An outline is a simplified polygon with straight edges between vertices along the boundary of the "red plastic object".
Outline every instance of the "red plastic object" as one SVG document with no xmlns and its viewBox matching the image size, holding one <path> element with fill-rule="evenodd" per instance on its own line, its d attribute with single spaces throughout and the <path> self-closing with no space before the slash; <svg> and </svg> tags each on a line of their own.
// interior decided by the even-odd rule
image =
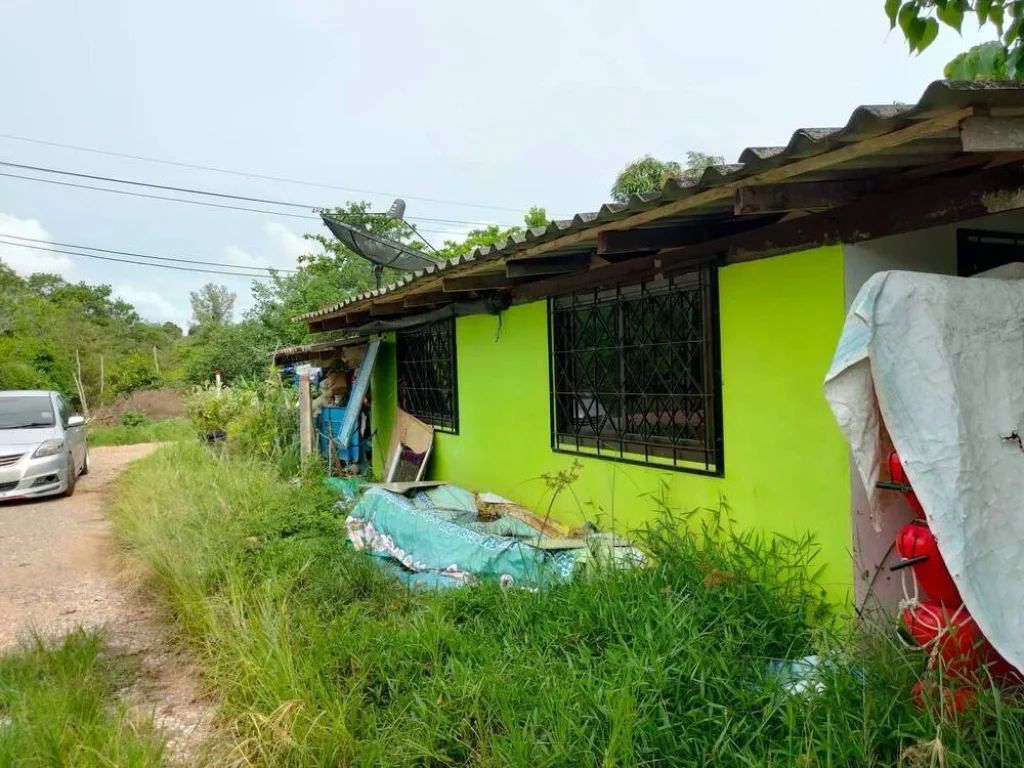
<svg viewBox="0 0 1024 768">
<path fill-rule="evenodd" d="M 951 708 L 954 712 L 959 713 L 964 711 L 972 705 L 977 695 L 977 689 L 970 687 L 951 687 L 947 685 L 942 688 L 941 694 L 946 712 Z M 922 680 L 917 682 L 912 689 L 913 698 L 919 709 L 925 710 L 928 702 L 925 697 L 926 681 Z M 934 682 L 928 687 L 929 701 L 936 701 L 939 697 L 938 686 Z"/>
<path fill-rule="evenodd" d="M 904 621 L 917 643 L 931 652 L 936 642 L 938 643 L 938 657 L 941 661 L 940 669 L 948 675 L 969 678 L 981 667 L 999 658 L 996 652 L 980 632 L 971 616 L 965 611 L 950 611 L 934 601 L 925 601 L 916 607 L 906 609 L 903 614 Z"/>
<path fill-rule="evenodd" d="M 900 457 L 896 451 L 892 451 L 888 458 L 888 467 L 892 482 L 910 486 L 910 481 L 903 467 Z M 912 509 L 916 517 L 923 519 L 925 518 L 925 513 L 922 505 L 913 491 L 902 491 L 903 495 Z"/>
<path fill-rule="evenodd" d="M 925 592 L 927 597 L 944 605 L 947 609 L 954 610 L 962 604 L 962 599 L 938 548 L 937 542 L 927 523 L 916 519 L 902 528 L 896 536 L 896 550 L 904 560 L 927 556 L 927 560 L 911 566 L 921 589 Z"/>
</svg>

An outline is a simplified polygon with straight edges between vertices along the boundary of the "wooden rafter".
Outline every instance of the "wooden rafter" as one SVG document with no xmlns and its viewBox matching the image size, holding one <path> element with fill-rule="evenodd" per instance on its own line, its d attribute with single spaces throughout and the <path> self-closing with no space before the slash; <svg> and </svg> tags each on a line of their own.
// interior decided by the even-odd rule
<svg viewBox="0 0 1024 768">
<path fill-rule="evenodd" d="M 455 276 L 442 278 L 442 289 L 444 293 L 463 292 L 471 292 L 493 290 L 508 288 L 512 283 L 503 272 L 476 275 L 472 276 Z"/>
<path fill-rule="evenodd" d="M 878 181 L 866 180 L 802 182 L 742 187 L 737 190 L 734 197 L 734 214 L 738 216 L 796 211 L 829 209 L 849 204 L 879 190 Z"/>
</svg>

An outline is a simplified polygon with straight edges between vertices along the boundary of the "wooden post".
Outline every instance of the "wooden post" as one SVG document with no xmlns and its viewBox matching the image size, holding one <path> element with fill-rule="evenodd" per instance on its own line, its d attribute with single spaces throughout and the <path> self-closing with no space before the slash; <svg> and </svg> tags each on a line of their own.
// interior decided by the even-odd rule
<svg viewBox="0 0 1024 768">
<path fill-rule="evenodd" d="M 159 376 L 161 372 L 160 371 L 160 367 L 158 358 L 157 353 L 157 348 L 154 344 L 153 349 L 153 356 L 155 367 L 156 374 Z"/>
<path fill-rule="evenodd" d="M 299 419 L 300 441 L 300 452 L 303 458 L 312 454 L 313 450 L 312 436 L 313 432 L 312 417 L 312 408 L 309 375 L 307 371 L 300 375 L 299 384 Z"/>
<path fill-rule="evenodd" d="M 76 349 L 76 358 L 77 376 L 80 383 L 82 379 L 82 373 L 80 355 L 78 349 Z"/>
</svg>

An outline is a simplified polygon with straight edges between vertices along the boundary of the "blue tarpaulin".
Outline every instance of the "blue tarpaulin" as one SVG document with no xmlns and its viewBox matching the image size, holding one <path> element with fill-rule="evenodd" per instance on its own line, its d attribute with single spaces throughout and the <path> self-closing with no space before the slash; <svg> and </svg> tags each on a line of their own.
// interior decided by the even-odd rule
<svg viewBox="0 0 1024 768">
<path fill-rule="evenodd" d="M 372 487 L 363 494 L 347 521 L 348 536 L 356 547 L 401 565 L 410 575 L 403 579 L 408 585 L 434 587 L 455 586 L 479 580 L 496 580 L 503 584 L 535 587 L 573 579 L 576 561 L 587 553 L 587 549 L 549 551 L 533 546 L 541 532 L 516 519 L 508 517 L 480 522 L 472 494 L 455 486 L 441 486 L 409 497 Z"/>
</svg>

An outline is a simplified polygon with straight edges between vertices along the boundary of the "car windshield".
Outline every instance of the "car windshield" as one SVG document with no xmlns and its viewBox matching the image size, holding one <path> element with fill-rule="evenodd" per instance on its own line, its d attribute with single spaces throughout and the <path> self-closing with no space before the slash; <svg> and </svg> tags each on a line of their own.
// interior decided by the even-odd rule
<svg viewBox="0 0 1024 768">
<path fill-rule="evenodd" d="M 55 425 L 55 416 L 50 397 L 45 395 L 30 395 L 14 397 L 0 398 L 0 430 L 36 427 L 51 427 Z"/>
</svg>

